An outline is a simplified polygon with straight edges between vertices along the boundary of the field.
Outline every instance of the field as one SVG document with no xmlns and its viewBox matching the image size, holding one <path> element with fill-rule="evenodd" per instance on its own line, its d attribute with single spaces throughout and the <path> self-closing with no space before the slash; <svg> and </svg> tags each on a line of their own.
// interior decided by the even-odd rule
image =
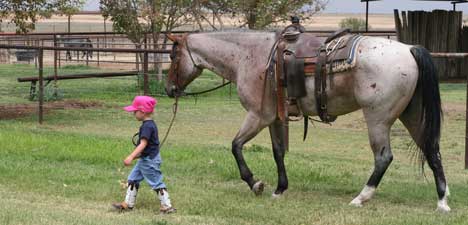
<svg viewBox="0 0 468 225">
<path fill-rule="evenodd" d="M 230 150 L 231 142 L 245 114 L 234 92 L 230 98 L 228 87 L 208 95 L 182 99 L 174 128 L 161 152 L 164 162 L 162 168 L 174 204 L 179 212 L 171 215 L 158 215 L 159 206 L 155 195 L 146 184 L 142 185 L 135 210 L 127 213 L 118 213 L 110 209 L 111 202 L 121 201 L 125 191 L 120 184 L 131 168 L 123 168 L 122 159 L 132 151 L 131 136 L 137 131 L 139 124 L 132 115 L 120 110 L 139 92 L 134 78 L 114 79 L 96 79 L 61 81 L 59 85 L 65 104 L 46 103 L 47 111 L 43 125 L 37 124 L 37 115 L 32 112 L 0 119 L 0 194 L 2 201 L 0 205 L 0 224 L 100 224 L 351 224 L 466 224 L 468 220 L 468 176 L 463 168 L 466 94 L 465 84 L 440 84 L 445 115 L 441 144 L 443 161 L 451 193 L 449 200 L 452 212 L 448 214 L 435 213 L 437 197 L 431 170 L 426 166 L 425 177 L 416 159 L 408 133 L 398 121 L 392 129 L 392 144 L 394 159 L 381 184 L 374 199 L 362 208 L 355 208 L 347 205 L 359 192 L 370 175 L 373 165 L 373 157 L 368 143 L 366 126 L 360 111 L 341 117 L 331 126 L 319 124 L 310 127 L 309 138 L 302 143 L 302 122 L 291 124 L 290 149 L 285 158 L 290 185 L 285 195 L 278 199 L 272 199 L 271 194 L 276 186 L 276 169 L 272 155 L 268 132 L 264 131 L 249 144 L 244 151 L 246 160 L 256 177 L 267 183 L 264 195 L 256 197 L 240 179 L 236 164 Z M 38 104 L 28 100 L 28 84 L 15 82 L 17 77 L 35 75 L 36 71 L 32 65 L 0 65 L 0 106 L 15 112 Z M 155 117 L 162 137 L 170 121 L 173 100 L 160 96 Z M 206 72 L 193 86 L 198 90 L 213 86 L 221 81 Z M 78 66 L 63 69 L 73 73 L 100 70 L 95 68 Z M 50 67 L 45 73 L 50 75 Z"/>
</svg>

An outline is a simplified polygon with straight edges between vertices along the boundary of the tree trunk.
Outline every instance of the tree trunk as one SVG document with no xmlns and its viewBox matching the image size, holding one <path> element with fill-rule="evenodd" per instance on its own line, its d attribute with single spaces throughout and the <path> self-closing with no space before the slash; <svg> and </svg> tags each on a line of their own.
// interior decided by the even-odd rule
<svg viewBox="0 0 468 225">
<path fill-rule="evenodd" d="M 247 19 L 247 24 L 249 29 L 256 29 L 257 15 L 258 0 L 253 0 L 255 1 L 251 1 L 248 7 L 247 12 L 248 12 Z"/>
<path fill-rule="evenodd" d="M 153 61 L 154 66 L 153 67 L 155 73 L 156 71 L 156 78 L 158 81 L 162 81 L 163 78 L 162 73 L 162 67 L 161 58 L 161 54 L 154 54 Z M 159 32 L 154 32 L 152 33 L 153 37 L 153 48 L 157 50 L 158 49 L 160 49 L 160 45 L 159 47 L 158 42 L 160 36 L 160 32 L 158 31 Z"/>
</svg>

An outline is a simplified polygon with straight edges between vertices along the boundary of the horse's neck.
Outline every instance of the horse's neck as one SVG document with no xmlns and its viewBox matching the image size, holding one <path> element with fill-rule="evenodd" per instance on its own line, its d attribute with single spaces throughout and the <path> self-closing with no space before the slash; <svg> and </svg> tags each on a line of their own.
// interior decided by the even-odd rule
<svg viewBox="0 0 468 225">
<path fill-rule="evenodd" d="M 202 67 L 210 70 L 228 80 L 236 82 L 238 75 L 259 71 L 265 68 L 268 60 L 268 56 L 275 41 L 275 33 L 245 32 L 215 32 L 213 33 L 206 33 L 189 35 L 188 40 L 190 50 L 195 62 Z"/>
</svg>

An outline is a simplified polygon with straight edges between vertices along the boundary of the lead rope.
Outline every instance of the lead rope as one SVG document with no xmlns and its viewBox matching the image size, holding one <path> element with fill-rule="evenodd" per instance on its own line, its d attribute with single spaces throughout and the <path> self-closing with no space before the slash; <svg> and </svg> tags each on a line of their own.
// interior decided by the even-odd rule
<svg viewBox="0 0 468 225">
<path fill-rule="evenodd" d="M 161 149 L 163 146 L 171 130 L 175 120 L 178 109 L 178 97 L 175 97 L 175 101 L 172 108 L 173 115 L 171 121 L 163 139 L 159 147 Z"/>
</svg>

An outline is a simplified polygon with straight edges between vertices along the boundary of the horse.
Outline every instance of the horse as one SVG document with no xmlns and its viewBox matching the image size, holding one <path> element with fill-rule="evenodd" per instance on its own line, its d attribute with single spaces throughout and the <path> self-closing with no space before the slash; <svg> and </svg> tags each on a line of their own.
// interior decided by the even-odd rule
<svg viewBox="0 0 468 225">
<path fill-rule="evenodd" d="M 424 47 L 407 45 L 390 39 L 363 36 L 356 45 L 356 66 L 350 70 L 328 75 L 329 85 L 326 89 L 328 100 L 328 115 L 339 116 L 362 109 L 368 129 L 368 135 L 374 158 L 373 172 L 361 192 L 348 204 L 359 207 L 371 199 L 383 176 L 393 159 L 390 143 L 390 128 L 398 118 L 403 123 L 415 143 L 423 163 L 427 162 L 433 172 L 438 196 L 437 210 L 444 212 L 450 211 L 447 201 L 449 191 L 443 168 L 439 146 L 442 112 L 438 80 L 435 67 L 429 52 Z M 285 151 L 285 127 L 283 121 L 279 119 L 277 107 L 277 88 L 273 87 L 274 79 L 266 72 L 278 35 L 273 32 L 251 31 L 224 31 L 220 32 L 197 33 L 180 35 L 168 34 L 168 38 L 174 43 L 171 55 L 172 60 L 165 86 L 165 90 L 169 97 L 179 97 L 184 95 L 184 89 L 206 69 L 213 71 L 218 75 L 236 84 L 240 101 L 247 114 L 237 134 L 232 141 L 232 149 L 241 177 L 256 195 L 262 194 L 265 183 L 255 178 L 245 161 L 242 152 L 243 146 L 263 129 L 268 127 L 270 134 L 274 159 L 277 167 L 278 179 L 277 187 L 271 196 L 279 198 L 288 188 L 288 179 L 284 163 Z M 297 99 L 297 103 L 302 109 L 304 116 L 318 116 L 314 91 L 314 77 L 305 77 L 307 96 Z"/>
<path fill-rule="evenodd" d="M 64 47 L 79 48 L 93 48 L 92 42 L 91 42 L 90 38 L 74 38 L 70 39 L 67 39 L 63 40 L 63 43 Z M 93 56 L 93 52 L 89 50 L 87 51 L 82 51 L 82 55 L 81 58 L 83 59 L 85 56 L 88 57 L 92 58 Z M 66 53 L 66 58 L 69 60 L 73 59 L 72 58 L 71 52 L 67 50 Z M 77 56 L 79 56 L 79 52 L 77 50 Z"/>
</svg>

